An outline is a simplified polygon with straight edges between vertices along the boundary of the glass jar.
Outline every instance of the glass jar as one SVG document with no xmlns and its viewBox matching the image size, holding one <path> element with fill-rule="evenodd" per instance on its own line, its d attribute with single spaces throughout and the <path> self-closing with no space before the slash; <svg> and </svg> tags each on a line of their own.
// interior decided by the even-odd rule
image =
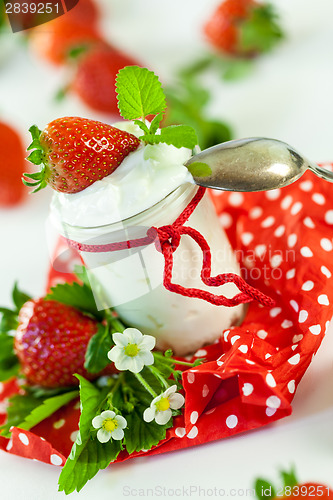
<svg viewBox="0 0 333 500">
<path fill-rule="evenodd" d="M 144 333 L 155 336 L 157 340 L 156 347 L 162 350 L 171 348 L 175 355 L 187 355 L 219 338 L 223 330 L 242 321 L 245 310 L 245 305 L 230 307 L 213 305 L 199 298 L 186 297 L 167 290 L 163 285 L 164 257 L 153 242 L 145 246 L 108 252 L 81 252 L 82 258 L 88 270 L 98 309 L 113 307 L 126 324 L 139 329 Z M 178 188 L 154 206 L 123 221 L 104 226 L 87 228 L 62 224 L 62 234 L 67 238 L 83 244 L 100 245 L 116 242 L 132 240 L 146 236 L 148 228 L 172 224 L 187 206 L 194 196 L 198 188 L 192 184 L 184 184 Z M 212 257 L 212 276 L 222 273 L 240 273 L 240 269 L 226 234 L 221 227 L 211 200 L 207 192 L 185 224 L 199 231 L 210 245 Z M 188 288 L 192 287 L 217 293 L 232 299 L 239 291 L 233 283 L 224 284 L 216 290 L 204 285 L 200 278 L 203 257 L 202 251 L 196 242 L 184 234 L 174 255 L 172 282 Z"/>
</svg>

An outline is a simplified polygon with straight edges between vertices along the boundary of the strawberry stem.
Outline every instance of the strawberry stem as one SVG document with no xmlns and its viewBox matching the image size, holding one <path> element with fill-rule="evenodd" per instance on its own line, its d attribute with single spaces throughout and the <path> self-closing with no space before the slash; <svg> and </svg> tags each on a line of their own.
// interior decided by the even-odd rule
<svg viewBox="0 0 333 500">
<path fill-rule="evenodd" d="M 45 156 L 45 152 L 43 147 L 40 141 L 40 137 L 42 132 L 36 125 L 32 125 L 29 130 L 32 137 L 32 141 L 27 150 L 33 150 L 26 159 L 35 165 L 42 165 L 41 170 L 32 174 L 28 173 L 24 173 L 22 179 L 23 184 L 29 187 L 35 187 L 32 193 L 34 193 L 46 187 L 47 183 L 45 179 L 46 175 L 46 168 L 44 162 Z M 30 179 L 34 182 L 29 181 Z"/>
</svg>

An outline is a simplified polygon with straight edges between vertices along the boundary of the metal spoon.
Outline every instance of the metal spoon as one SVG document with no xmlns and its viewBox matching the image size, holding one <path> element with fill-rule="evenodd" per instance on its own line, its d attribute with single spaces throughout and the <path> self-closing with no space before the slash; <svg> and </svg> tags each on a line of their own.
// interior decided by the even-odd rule
<svg viewBox="0 0 333 500">
<path fill-rule="evenodd" d="M 311 162 L 289 145 L 281 141 L 274 139 L 256 137 L 230 141 L 211 147 L 195 155 L 184 164 L 188 166 L 195 162 L 202 162 L 208 164 L 212 171 L 211 175 L 204 177 L 194 177 L 195 183 L 201 186 L 221 190 L 247 192 L 252 191 L 260 191 L 281 188 L 294 182 L 302 176 L 307 169 L 329 182 L 333 182 L 333 173 Z"/>
</svg>

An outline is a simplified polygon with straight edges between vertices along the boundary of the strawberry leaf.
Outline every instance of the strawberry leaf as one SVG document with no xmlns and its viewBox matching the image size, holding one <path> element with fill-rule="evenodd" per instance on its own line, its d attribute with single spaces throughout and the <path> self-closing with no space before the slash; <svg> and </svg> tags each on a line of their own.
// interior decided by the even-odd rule
<svg viewBox="0 0 333 500">
<path fill-rule="evenodd" d="M 81 376 L 76 375 L 80 382 L 80 394 L 81 406 L 80 429 L 73 447 L 59 478 L 59 491 L 63 491 L 68 494 L 76 490 L 80 491 L 86 483 L 96 475 L 98 471 L 107 467 L 112 460 L 115 460 L 122 448 L 121 442 L 113 440 L 107 443 L 101 443 L 96 439 L 91 439 L 92 419 L 95 417 L 99 407 L 106 395 L 105 391 L 101 391 Z"/>
<path fill-rule="evenodd" d="M 116 80 L 116 89 L 118 101 L 118 105 L 121 116 L 125 119 L 132 120 L 145 117 L 151 114 L 155 115 L 163 112 L 166 108 L 166 103 L 165 96 L 158 78 L 154 73 L 146 68 L 142 68 L 137 66 L 127 66 L 119 71 Z"/>
<path fill-rule="evenodd" d="M 281 477 L 282 475 L 283 483 L 284 487 L 292 487 L 297 485 L 298 483 L 298 481 L 296 477 L 296 473 L 294 467 L 292 467 L 290 471 L 285 471 L 281 470 L 280 473 Z"/>
<path fill-rule="evenodd" d="M 0 336 L 0 381 L 5 381 L 18 374 L 19 370 L 19 363 L 13 349 L 14 343 L 14 337 L 2 333 Z"/>
<path fill-rule="evenodd" d="M 99 324 L 97 333 L 90 339 L 88 344 L 85 358 L 85 362 L 84 366 L 88 372 L 93 373 L 98 373 L 104 369 L 110 362 L 107 355 L 113 345 L 112 336 L 109 327 Z"/>
<path fill-rule="evenodd" d="M 32 298 L 24 292 L 23 292 L 18 289 L 17 282 L 15 282 L 14 287 L 12 292 L 12 296 L 13 302 L 17 309 L 18 312 L 24 304 Z"/>
<path fill-rule="evenodd" d="M 263 479 L 259 478 L 256 482 L 254 487 L 256 495 L 259 500 L 272 499 L 276 498 L 276 493 L 273 486 L 270 483 Z"/>
<path fill-rule="evenodd" d="M 10 433 L 9 429 L 13 426 L 18 426 L 18 424 L 24 420 L 35 408 L 41 404 L 41 400 L 36 398 L 31 395 L 26 395 L 16 394 L 9 399 L 9 405 L 7 409 L 7 420 L 6 424 L 1 427 L 1 435 L 10 438 Z"/>
</svg>

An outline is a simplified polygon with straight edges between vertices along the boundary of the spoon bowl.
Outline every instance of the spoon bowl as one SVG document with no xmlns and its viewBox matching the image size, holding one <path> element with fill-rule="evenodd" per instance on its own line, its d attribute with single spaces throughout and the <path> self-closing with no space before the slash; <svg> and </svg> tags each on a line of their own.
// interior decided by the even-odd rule
<svg viewBox="0 0 333 500">
<path fill-rule="evenodd" d="M 308 168 L 317 175 L 333 183 L 333 173 L 316 165 L 308 160 L 291 146 L 279 140 L 259 137 L 255 137 L 225 142 L 207 149 L 190 158 L 184 165 L 188 166 L 196 162 L 207 163 L 212 172 L 208 177 L 193 176 L 195 183 L 208 188 L 230 191 L 246 192 L 271 190 L 286 186 L 298 180 Z"/>
</svg>

